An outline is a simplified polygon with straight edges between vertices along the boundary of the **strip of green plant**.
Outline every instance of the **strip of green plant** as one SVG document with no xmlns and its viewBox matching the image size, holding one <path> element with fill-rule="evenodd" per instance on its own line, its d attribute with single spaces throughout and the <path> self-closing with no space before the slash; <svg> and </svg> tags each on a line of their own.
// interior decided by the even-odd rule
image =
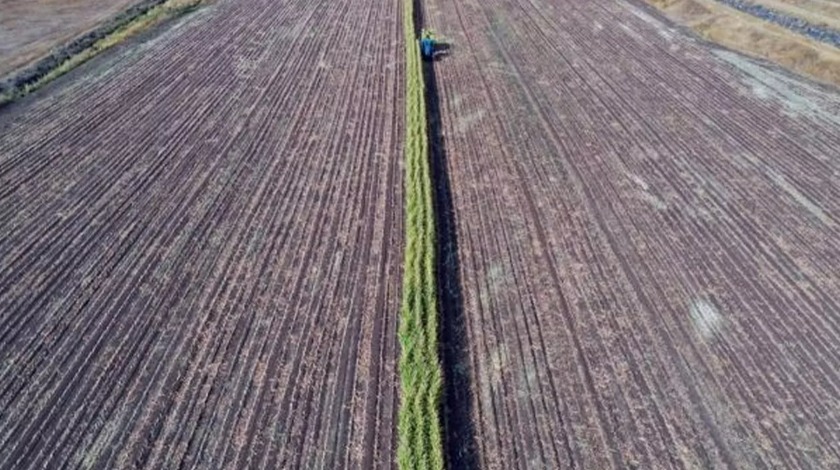
<svg viewBox="0 0 840 470">
<path fill-rule="evenodd" d="M 433 210 L 431 168 L 429 159 L 424 81 L 419 46 L 415 37 L 412 0 L 404 0 L 403 10 L 406 62 L 406 97 L 405 182 L 406 238 L 402 302 L 399 325 L 399 337 L 401 349 L 399 368 L 401 394 L 398 429 L 398 464 L 401 469 L 444 469 L 440 406 L 442 387 L 442 371 L 438 355 L 438 323 L 435 269 L 435 222 Z"/>
<path fill-rule="evenodd" d="M 168 19 L 174 18 L 195 9 L 202 0 L 169 0 L 152 8 L 128 22 L 103 38 L 95 42 L 91 46 L 72 56 L 42 76 L 36 81 L 19 88 L 0 94 L 0 106 L 29 94 L 86 62 L 102 52 L 113 47 L 126 39 Z"/>
</svg>

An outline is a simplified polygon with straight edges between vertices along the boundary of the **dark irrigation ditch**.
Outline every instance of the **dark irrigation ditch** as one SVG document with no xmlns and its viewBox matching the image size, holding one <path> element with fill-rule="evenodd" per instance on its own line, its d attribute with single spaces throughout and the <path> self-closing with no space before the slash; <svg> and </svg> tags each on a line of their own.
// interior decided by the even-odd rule
<svg viewBox="0 0 840 470">
<path fill-rule="evenodd" d="M 831 28 L 815 25 L 804 20 L 761 5 L 742 0 L 718 0 L 719 2 L 743 12 L 786 28 L 790 30 L 818 41 L 830 44 L 836 47 L 840 47 L 840 31 Z"/>
<path fill-rule="evenodd" d="M 443 395 L 441 401 L 445 459 L 448 468 L 459 469 L 477 468 L 476 453 L 477 446 L 472 420 L 473 398 L 471 394 L 469 345 L 460 279 L 460 266 L 458 256 L 458 239 L 452 195 L 451 179 L 447 166 L 448 158 L 442 126 L 440 104 L 435 68 L 449 52 L 448 48 L 433 60 L 423 61 L 423 71 L 430 164 L 433 189 L 437 255 L 436 260 L 436 270 L 440 323 L 439 351 L 444 375 Z M 425 22 L 422 1 L 414 0 L 414 15 L 415 39 L 419 38 Z"/>
</svg>

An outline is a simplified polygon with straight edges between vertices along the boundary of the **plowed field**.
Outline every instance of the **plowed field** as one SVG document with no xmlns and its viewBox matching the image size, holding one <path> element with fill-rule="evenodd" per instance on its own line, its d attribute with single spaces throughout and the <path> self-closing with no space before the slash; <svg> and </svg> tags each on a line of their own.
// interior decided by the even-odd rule
<svg viewBox="0 0 840 470">
<path fill-rule="evenodd" d="M 402 241 L 403 36 L 399 2 L 242 0 L 216 2 L 145 42 L 122 48 L 0 114 L 0 468 L 319 468 L 391 466 L 396 456 L 396 313 L 399 308 Z"/>
<path fill-rule="evenodd" d="M 435 224 L 439 251 L 414 264 L 419 289 L 438 283 L 444 384 L 443 411 L 446 457 L 451 468 L 840 468 L 840 97 L 840 93 L 703 42 L 672 26 L 639 1 L 424 0 L 416 4 L 428 26 L 454 40 L 450 55 L 425 66 L 435 212 L 433 222 L 427 185 L 419 188 L 423 246 L 431 248 Z M 397 332 L 404 258 L 403 144 L 408 137 L 425 176 L 421 135 L 406 135 L 405 39 L 401 1 L 336 0 L 219 0 L 176 22 L 109 52 L 0 112 L 0 468 L 393 468 L 397 451 Z M 434 331 L 428 327 L 420 366 L 434 368 Z"/>
<path fill-rule="evenodd" d="M 434 64 L 441 134 L 432 137 L 438 177 L 440 207 L 453 210 L 451 234 L 443 222 L 445 297 L 443 338 L 461 340 L 445 346 L 448 458 L 457 465 L 476 464 L 486 468 L 834 468 L 840 465 L 840 274 L 840 100 L 836 93 L 688 37 L 636 2 L 513 0 L 463 1 L 426 0 L 425 22 L 454 41 L 453 53 Z"/>
</svg>

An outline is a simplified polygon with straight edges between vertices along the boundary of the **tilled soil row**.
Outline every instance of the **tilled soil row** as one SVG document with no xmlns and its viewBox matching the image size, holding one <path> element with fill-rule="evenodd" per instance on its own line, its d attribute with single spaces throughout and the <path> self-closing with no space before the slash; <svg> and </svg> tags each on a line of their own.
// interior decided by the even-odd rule
<svg viewBox="0 0 840 470">
<path fill-rule="evenodd" d="M 396 453 L 396 328 L 402 256 L 402 182 L 400 137 L 403 133 L 403 47 L 399 3 L 245 1 L 215 3 L 152 39 L 101 61 L 74 80 L 36 98 L 23 101 L 0 117 L 0 211 L 4 236 L 0 242 L 0 409 L 0 468 L 83 467 L 101 468 L 222 467 L 393 467 Z"/>
<path fill-rule="evenodd" d="M 450 180 L 458 283 L 464 321 L 461 363 L 447 366 L 470 391 L 452 395 L 469 411 L 473 437 L 446 447 L 452 466 L 476 464 L 484 468 L 626 468 L 829 467 L 839 464 L 837 399 L 840 325 L 835 319 L 840 282 L 832 267 L 838 262 L 838 180 L 840 122 L 835 118 L 840 100 L 836 93 L 687 36 L 632 2 L 445 2 L 424 2 L 427 24 L 454 41 L 454 53 L 435 66 L 446 171 Z"/>
</svg>

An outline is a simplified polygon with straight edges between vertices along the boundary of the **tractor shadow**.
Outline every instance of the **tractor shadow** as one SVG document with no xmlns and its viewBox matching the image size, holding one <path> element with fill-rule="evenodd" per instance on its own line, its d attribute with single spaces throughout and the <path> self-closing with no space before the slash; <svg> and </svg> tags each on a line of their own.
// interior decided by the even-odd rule
<svg viewBox="0 0 840 470">
<path fill-rule="evenodd" d="M 423 69 L 428 119 L 429 152 L 434 190 L 436 237 L 436 265 L 437 297 L 440 319 L 439 350 L 444 376 L 444 388 L 441 406 L 443 421 L 445 459 L 449 469 L 468 469 L 477 468 L 476 454 L 477 446 L 472 418 L 474 402 L 470 380 L 470 348 L 460 280 L 458 237 L 452 193 L 452 181 L 448 168 L 448 158 L 442 125 L 435 64 L 450 53 L 451 47 L 447 46 L 443 54 L 435 53 L 433 60 L 423 62 Z"/>
<path fill-rule="evenodd" d="M 437 243 L 436 270 L 440 323 L 440 354 L 444 375 L 444 390 L 442 404 L 446 460 L 450 469 L 477 468 L 475 459 L 476 443 L 472 419 L 473 397 L 471 393 L 470 374 L 469 340 L 464 309 L 461 285 L 457 227 L 455 221 L 450 174 L 447 167 L 448 159 L 442 129 L 433 60 L 423 64 L 426 88 L 431 168 L 434 185 L 434 195 Z"/>
</svg>

